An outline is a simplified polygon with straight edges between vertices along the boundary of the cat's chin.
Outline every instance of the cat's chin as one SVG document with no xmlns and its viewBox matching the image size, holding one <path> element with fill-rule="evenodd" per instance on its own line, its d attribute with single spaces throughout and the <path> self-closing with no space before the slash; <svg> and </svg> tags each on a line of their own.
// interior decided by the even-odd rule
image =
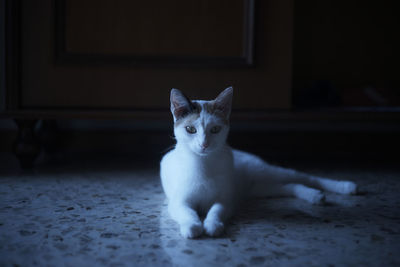
<svg viewBox="0 0 400 267">
<path fill-rule="evenodd" d="M 193 151 L 194 153 L 195 154 L 201 157 L 205 157 L 210 155 L 210 153 L 211 155 L 213 151 L 209 150 L 207 151 Z"/>
<path fill-rule="evenodd" d="M 195 154 L 199 155 L 197 156 L 205 157 L 209 155 L 211 153 L 207 152 L 195 152 Z"/>
</svg>

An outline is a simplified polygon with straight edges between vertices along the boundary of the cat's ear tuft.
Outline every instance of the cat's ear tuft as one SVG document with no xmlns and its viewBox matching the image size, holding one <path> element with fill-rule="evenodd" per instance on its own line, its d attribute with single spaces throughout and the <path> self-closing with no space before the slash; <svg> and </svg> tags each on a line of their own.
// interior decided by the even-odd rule
<svg viewBox="0 0 400 267">
<path fill-rule="evenodd" d="M 215 103 L 216 109 L 222 112 L 226 118 L 228 120 L 231 112 L 232 101 L 233 95 L 233 87 L 229 87 L 227 88 L 219 94 L 215 100 Z"/>
<path fill-rule="evenodd" d="M 193 108 L 193 104 L 191 102 L 180 90 L 174 88 L 171 90 L 170 97 L 170 101 L 171 105 L 170 107 L 172 115 L 173 113 L 174 121 L 175 121 L 185 116 L 191 112 Z"/>
</svg>

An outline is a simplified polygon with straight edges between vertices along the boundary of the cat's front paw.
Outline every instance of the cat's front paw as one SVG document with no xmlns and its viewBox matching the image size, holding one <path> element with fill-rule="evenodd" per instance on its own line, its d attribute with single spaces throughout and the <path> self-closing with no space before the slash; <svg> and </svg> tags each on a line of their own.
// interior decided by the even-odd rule
<svg viewBox="0 0 400 267">
<path fill-rule="evenodd" d="M 214 237 L 219 236 L 223 233 L 224 229 L 224 225 L 222 222 L 215 220 L 207 220 L 207 218 L 204 222 L 204 229 L 207 235 Z"/>
<path fill-rule="evenodd" d="M 338 193 L 342 194 L 351 195 L 357 194 L 357 186 L 354 182 L 348 181 L 342 181 L 338 184 L 337 189 L 338 187 Z"/>
<path fill-rule="evenodd" d="M 181 234 L 184 238 L 188 238 L 190 239 L 198 237 L 203 234 L 203 227 L 201 223 L 202 222 L 196 222 L 194 223 L 187 223 L 180 225 L 180 228 Z"/>
</svg>

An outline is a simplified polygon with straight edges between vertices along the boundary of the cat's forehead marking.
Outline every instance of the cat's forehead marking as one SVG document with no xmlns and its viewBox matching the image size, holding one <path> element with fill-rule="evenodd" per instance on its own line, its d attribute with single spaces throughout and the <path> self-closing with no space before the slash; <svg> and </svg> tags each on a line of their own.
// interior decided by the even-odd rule
<svg viewBox="0 0 400 267">
<path fill-rule="evenodd" d="M 200 112 L 193 112 L 175 122 L 174 127 L 177 127 L 183 124 L 191 125 L 192 124 L 200 117 Z"/>
<path fill-rule="evenodd" d="M 228 120 L 227 119 L 222 112 L 220 112 L 217 108 L 217 106 L 214 100 L 210 100 L 212 101 L 201 101 L 200 103 L 203 109 L 203 111 L 209 114 L 217 117 L 221 119 L 225 124 L 229 124 Z"/>
<path fill-rule="evenodd" d="M 193 101 L 191 103 L 194 107 L 191 111 L 184 116 L 176 120 L 174 126 L 176 127 L 180 125 L 185 122 L 185 123 L 189 123 L 192 122 L 197 119 L 200 115 L 202 108 L 200 104 Z"/>
<path fill-rule="evenodd" d="M 205 127 L 209 121 L 210 117 L 208 116 L 214 116 L 222 120 L 223 123 L 228 124 L 229 124 L 228 120 L 226 118 L 217 108 L 215 104 L 215 101 L 211 100 L 212 101 L 199 100 L 195 100 L 191 102 L 194 106 L 195 107 L 190 113 L 183 117 L 179 119 L 175 122 L 174 127 L 177 127 L 183 124 L 187 125 L 191 125 L 195 123 L 199 118 L 202 118 L 201 122 L 203 127 L 205 128 Z"/>
<path fill-rule="evenodd" d="M 211 102 L 207 102 L 203 103 L 203 105 L 205 112 L 209 113 L 210 114 L 214 114 L 215 108 L 214 101 L 209 101 Z"/>
<path fill-rule="evenodd" d="M 193 102 L 201 107 L 201 111 L 202 111 L 211 115 L 214 115 L 215 113 L 216 108 L 215 107 L 215 101 L 211 100 L 212 101 L 199 100 L 195 100 L 197 101 L 193 101 Z"/>
<path fill-rule="evenodd" d="M 201 113 L 202 109 L 202 105 L 199 103 L 195 101 L 192 101 L 192 103 L 196 108 L 195 107 L 195 112 L 200 113 Z"/>
</svg>

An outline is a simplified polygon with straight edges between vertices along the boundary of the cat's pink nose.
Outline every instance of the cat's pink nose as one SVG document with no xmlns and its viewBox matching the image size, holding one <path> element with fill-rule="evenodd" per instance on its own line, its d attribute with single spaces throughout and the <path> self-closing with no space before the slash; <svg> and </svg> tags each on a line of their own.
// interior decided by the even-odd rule
<svg viewBox="0 0 400 267">
<path fill-rule="evenodd" d="M 204 143 L 201 145 L 202 149 L 206 149 L 209 145 L 208 143 Z"/>
</svg>

